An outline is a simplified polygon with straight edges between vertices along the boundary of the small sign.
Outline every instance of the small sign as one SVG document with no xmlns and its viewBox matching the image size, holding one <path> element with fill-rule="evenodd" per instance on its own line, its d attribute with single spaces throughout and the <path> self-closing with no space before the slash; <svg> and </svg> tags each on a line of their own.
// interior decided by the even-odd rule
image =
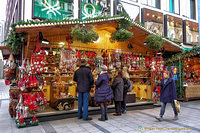
<svg viewBox="0 0 200 133">
<path fill-rule="evenodd" d="M 171 70 L 173 77 L 174 80 L 178 80 L 178 68 L 175 66 L 171 66 Z"/>
<path fill-rule="evenodd" d="M 34 8 L 33 17 L 36 18 L 40 18 L 49 19 L 58 20 L 69 19 L 73 18 L 73 0 L 72 2 L 64 0 L 34 0 L 34 6 L 33 4 Z"/>
</svg>

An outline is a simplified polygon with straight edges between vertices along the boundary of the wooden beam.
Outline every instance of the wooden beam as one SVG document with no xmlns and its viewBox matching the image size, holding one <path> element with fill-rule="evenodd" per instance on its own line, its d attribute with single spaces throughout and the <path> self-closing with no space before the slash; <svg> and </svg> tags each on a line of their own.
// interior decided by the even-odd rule
<svg viewBox="0 0 200 133">
<path fill-rule="evenodd" d="M 6 46 L 0 46 L 0 50 L 5 50 L 3 49 L 10 50 L 11 50 L 11 48 Z"/>
<path fill-rule="evenodd" d="M 26 55 L 25 53 L 25 60 L 27 58 L 28 54 L 29 47 L 30 43 L 30 34 L 28 34 L 27 45 L 26 50 L 25 48 L 26 52 L 25 51 Z"/>
</svg>

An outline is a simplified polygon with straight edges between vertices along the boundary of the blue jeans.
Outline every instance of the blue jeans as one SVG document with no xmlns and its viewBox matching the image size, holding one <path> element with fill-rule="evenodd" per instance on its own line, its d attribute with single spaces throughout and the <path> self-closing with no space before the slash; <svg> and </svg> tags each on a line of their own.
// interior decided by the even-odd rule
<svg viewBox="0 0 200 133">
<path fill-rule="evenodd" d="M 163 116 L 165 112 L 166 104 L 168 103 L 165 103 L 161 102 L 161 108 L 160 113 L 160 117 L 164 117 Z M 175 105 L 174 101 L 172 104 L 171 102 L 171 105 L 173 109 L 175 116 L 178 116 L 178 113 L 175 106 Z"/>
<path fill-rule="evenodd" d="M 87 119 L 88 117 L 88 106 L 89 100 L 90 92 L 79 92 L 78 95 L 78 118 L 82 118 L 83 115 L 83 119 Z M 83 107 L 83 111 L 82 109 Z"/>
<path fill-rule="evenodd" d="M 123 92 L 123 101 L 121 103 L 122 112 L 126 111 L 126 100 L 127 92 Z"/>
</svg>

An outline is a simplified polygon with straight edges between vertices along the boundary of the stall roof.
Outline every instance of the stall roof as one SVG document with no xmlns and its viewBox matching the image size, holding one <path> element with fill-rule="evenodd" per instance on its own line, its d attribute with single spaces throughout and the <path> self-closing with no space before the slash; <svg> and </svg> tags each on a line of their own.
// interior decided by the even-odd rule
<svg viewBox="0 0 200 133">
<path fill-rule="evenodd" d="M 123 19 L 124 19 L 124 17 L 112 17 L 114 18 L 103 19 L 93 20 L 79 21 L 63 22 L 47 23 L 23 25 L 17 25 L 16 28 L 16 32 L 18 33 L 27 32 L 31 37 L 31 41 L 37 42 L 36 41 L 36 37 L 38 34 L 38 32 L 42 32 L 43 36 L 51 40 L 51 37 L 53 40 L 53 36 L 65 36 L 71 32 L 71 27 L 76 25 L 77 24 L 93 25 L 94 25 L 100 29 L 101 29 L 100 26 L 103 27 L 100 25 L 107 25 L 105 30 L 109 31 L 111 33 L 114 31 L 117 26 L 117 24 L 116 20 Z M 134 23 L 133 27 L 131 31 L 134 33 L 134 36 L 131 40 L 130 38 L 130 42 L 135 42 L 133 43 L 139 45 L 139 47 L 148 49 L 149 50 L 151 49 L 147 47 L 149 46 L 145 46 L 144 43 L 146 40 L 146 36 L 150 34 L 155 34 L 155 33 L 149 30 L 134 22 L 132 23 Z M 175 43 L 171 41 L 164 38 L 163 39 L 164 47 L 165 51 L 178 52 L 182 51 L 183 48 Z M 53 42 L 58 44 L 54 38 L 54 40 Z M 126 18 L 125 18 L 125 19 L 130 20 Z"/>
</svg>

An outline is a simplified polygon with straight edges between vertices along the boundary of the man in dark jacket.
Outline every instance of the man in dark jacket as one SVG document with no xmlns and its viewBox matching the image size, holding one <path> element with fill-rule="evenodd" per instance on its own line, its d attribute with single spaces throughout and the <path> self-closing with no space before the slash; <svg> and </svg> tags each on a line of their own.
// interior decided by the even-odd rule
<svg viewBox="0 0 200 133">
<path fill-rule="evenodd" d="M 124 83 L 122 77 L 122 72 L 118 72 L 118 74 L 114 80 L 114 81 L 111 87 L 112 87 L 114 96 L 115 107 L 116 113 L 114 114 L 112 114 L 116 116 L 121 115 L 121 102 L 123 101 L 123 97 Z"/>
<path fill-rule="evenodd" d="M 81 119 L 83 117 L 84 120 L 92 120 L 92 118 L 88 117 L 88 105 L 90 93 L 91 87 L 94 83 L 93 76 L 91 71 L 89 67 L 86 66 L 87 63 L 85 59 L 82 59 L 81 62 L 80 68 L 76 71 L 74 75 L 74 79 L 73 79 L 76 83 L 77 81 L 78 95 L 78 118 Z M 83 116 L 82 113 L 82 111 L 83 112 Z M 83 111 L 82 110 L 83 107 Z"/>
<path fill-rule="evenodd" d="M 177 98 L 177 96 L 175 82 L 170 76 L 169 78 L 169 71 L 165 71 L 163 74 L 164 78 L 161 81 L 161 90 L 160 99 L 161 105 L 160 116 L 158 117 L 154 117 L 158 120 L 161 121 L 163 120 L 163 116 L 165 112 L 165 108 L 167 103 L 171 103 L 171 105 L 174 111 L 175 116 L 173 120 L 177 120 L 178 118 L 178 113 L 175 106 L 174 100 L 178 99 Z"/>
</svg>

